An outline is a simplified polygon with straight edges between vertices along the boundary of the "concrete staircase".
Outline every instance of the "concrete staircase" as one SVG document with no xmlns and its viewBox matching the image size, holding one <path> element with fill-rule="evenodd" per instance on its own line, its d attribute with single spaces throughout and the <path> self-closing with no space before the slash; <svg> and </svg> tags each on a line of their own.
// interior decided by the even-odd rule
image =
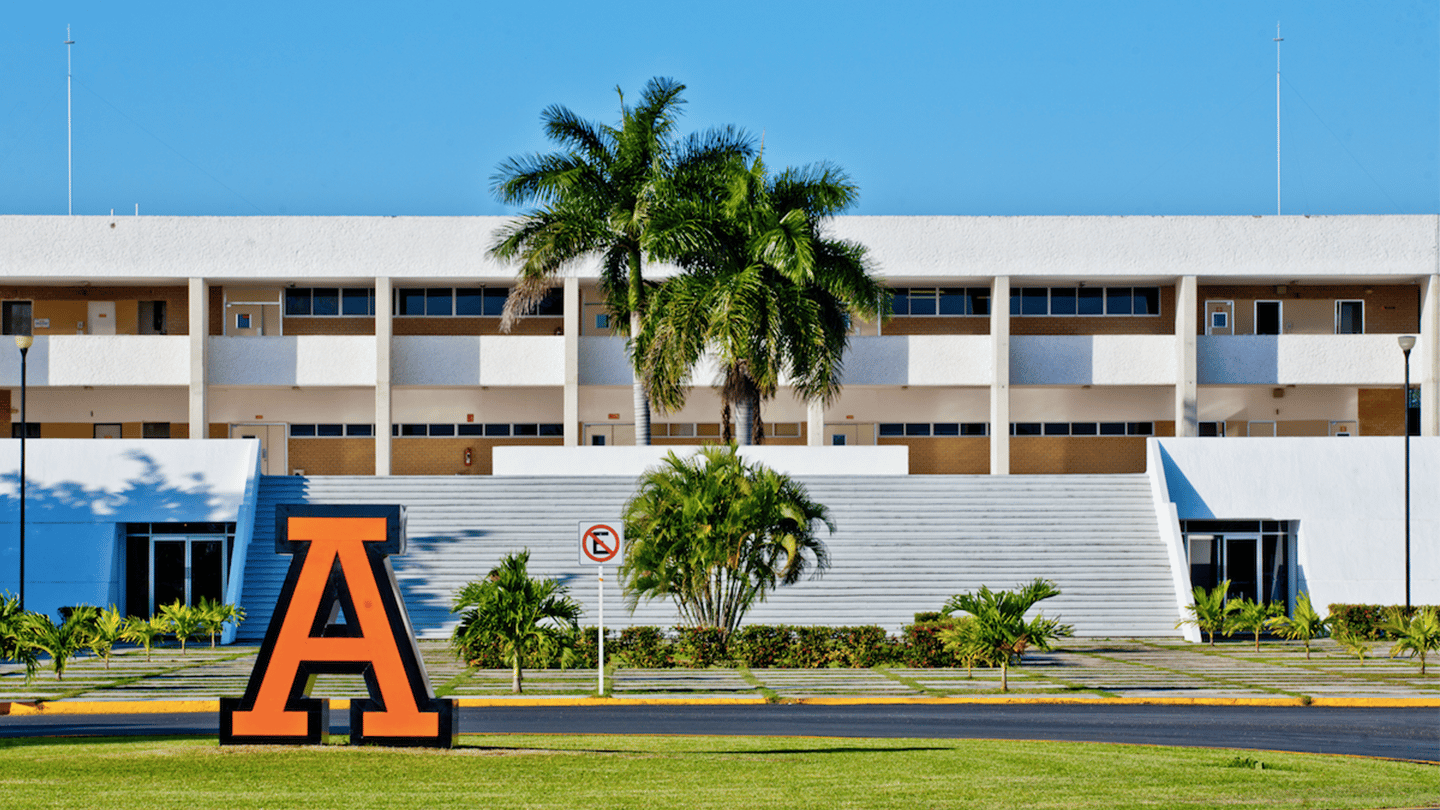
<svg viewBox="0 0 1440 810">
<path fill-rule="evenodd" d="M 838 531 L 826 538 L 833 567 L 821 578 L 782 588 L 748 614 L 749 623 L 826 624 L 880 624 L 895 632 L 918 611 L 938 610 L 950 595 L 981 587 L 1010 588 L 1041 576 L 1055 581 L 1064 594 L 1042 604 L 1044 612 L 1073 625 L 1080 636 L 1176 636 L 1179 616 L 1166 550 L 1161 540 L 1146 475 L 1076 476 L 860 476 L 801 478 L 813 499 L 828 506 Z M 587 611 L 582 623 L 594 625 L 597 617 L 597 570 L 578 563 L 577 522 L 618 517 L 635 484 L 629 478 L 387 477 L 290 477 L 265 477 L 261 483 L 254 540 L 246 562 L 243 602 L 249 617 L 238 632 L 242 641 L 263 638 L 290 557 L 274 554 L 274 507 L 280 503 L 345 504 L 401 504 L 407 507 L 408 553 L 392 560 L 413 624 L 422 637 L 445 637 L 455 621 L 449 610 L 451 595 L 466 582 L 483 576 L 505 553 L 529 548 L 532 574 L 562 578 Z M 632 615 L 625 610 L 613 566 L 606 566 L 604 606 L 607 626 L 675 623 L 669 602 L 641 603 Z"/>
</svg>

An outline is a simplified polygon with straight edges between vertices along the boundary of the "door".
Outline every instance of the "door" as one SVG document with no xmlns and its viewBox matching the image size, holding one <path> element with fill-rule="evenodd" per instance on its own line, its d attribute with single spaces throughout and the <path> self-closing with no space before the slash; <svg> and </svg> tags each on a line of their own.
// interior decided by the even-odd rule
<svg viewBox="0 0 1440 810">
<path fill-rule="evenodd" d="M 88 333 L 92 335 L 116 335 L 116 303 L 112 301 L 89 301 L 87 305 L 87 313 Z"/>
<path fill-rule="evenodd" d="M 1335 316 L 1335 334 L 1364 334 L 1364 300 L 1337 300 Z"/>
<path fill-rule="evenodd" d="M 633 446 L 635 442 L 635 435 L 634 426 L 629 424 L 598 423 L 584 424 L 584 444 L 588 446 Z"/>
<path fill-rule="evenodd" d="M 230 426 L 230 437 L 255 439 L 260 442 L 261 475 L 286 475 L 290 473 L 287 467 L 287 426 L 283 424 L 235 424 Z"/>
<path fill-rule="evenodd" d="M 1278 335 L 1282 333 L 1282 301 L 1255 301 L 1255 335 Z"/>
<path fill-rule="evenodd" d="M 264 306 L 259 304 L 232 304 L 227 307 L 225 329 L 225 335 L 230 336 L 242 336 L 251 337 L 264 335 Z"/>
<path fill-rule="evenodd" d="M 122 425 L 113 423 L 101 423 L 93 425 L 93 438 L 100 439 L 117 439 L 122 438 Z"/>
<path fill-rule="evenodd" d="M 226 536 L 178 535 L 152 538 L 150 558 L 150 593 L 149 606 L 152 616 L 163 606 L 179 601 L 187 605 L 196 605 L 203 597 L 222 602 L 228 582 Z"/>
<path fill-rule="evenodd" d="M 1260 575 L 1261 567 L 1259 535 L 1230 535 L 1226 534 L 1224 538 L 1222 565 L 1224 572 L 1223 578 L 1230 581 L 1227 599 L 1244 598 L 1254 601 L 1260 598 Z"/>
<path fill-rule="evenodd" d="M 1206 300 L 1205 305 L 1205 326 L 1207 335 L 1234 335 L 1233 311 L 1234 307 L 1233 301 L 1225 300 Z"/>
</svg>

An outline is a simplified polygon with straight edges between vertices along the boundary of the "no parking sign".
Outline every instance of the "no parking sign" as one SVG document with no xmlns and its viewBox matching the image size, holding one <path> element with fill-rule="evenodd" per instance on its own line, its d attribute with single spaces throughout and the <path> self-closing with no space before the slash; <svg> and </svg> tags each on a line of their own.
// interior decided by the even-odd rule
<svg viewBox="0 0 1440 810">
<path fill-rule="evenodd" d="M 616 520 L 598 520 L 594 521 L 579 521 L 578 532 L 580 549 L 579 560 L 581 564 L 602 565 L 619 562 L 623 543 L 623 522 Z"/>
</svg>

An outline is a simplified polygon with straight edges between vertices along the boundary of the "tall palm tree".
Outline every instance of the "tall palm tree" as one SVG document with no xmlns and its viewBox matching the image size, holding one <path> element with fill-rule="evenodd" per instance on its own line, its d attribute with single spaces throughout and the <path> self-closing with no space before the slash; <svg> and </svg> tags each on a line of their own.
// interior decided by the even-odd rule
<svg viewBox="0 0 1440 810">
<path fill-rule="evenodd" d="M 494 194 L 505 204 L 539 205 L 499 231 L 489 253 L 500 260 L 519 262 L 518 280 L 503 310 L 502 329 L 506 331 L 546 295 L 559 274 L 582 259 L 601 259 L 601 287 L 613 319 L 633 337 L 640 335 L 648 308 L 642 265 L 647 260 L 664 260 L 695 248 L 706 232 L 687 213 L 686 200 L 715 187 L 710 179 L 720 167 L 753 151 L 749 136 L 733 128 L 715 128 L 677 140 L 675 129 L 685 86 L 667 77 L 648 81 L 638 106 L 626 106 L 622 92 L 618 127 L 583 120 L 563 105 L 552 105 L 541 112 L 546 134 L 562 151 L 508 158 L 492 178 Z M 640 363 L 635 363 L 634 397 L 636 444 L 650 444 L 649 411 Z"/>
<path fill-rule="evenodd" d="M 642 338 L 650 398 L 664 412 L 683 407 L 694 366 L 706 350 L 714 351 L 721 363 L 722 424 L 733 406 L 737 415 L 737 440 L 746 445 L 759 434 L 759 403 L 774 397 L 783 380 L 804 400 L 828 403 L 839 393 L 851 316 L 875 319 L 888 310 L 888 291 L 871 275 L 864 246 L 825 235 L 826 220 L 854 204 L 858 189 L 838 167 L 824 163 L 784 171 L 772 178 L 759 157 L 750 164 L 733 166 L 725 199 L 711 210 L 713 237 L 677 259 L 688 272 L 667 282 L 654 296 L 654 313 Z"/>
</svg>

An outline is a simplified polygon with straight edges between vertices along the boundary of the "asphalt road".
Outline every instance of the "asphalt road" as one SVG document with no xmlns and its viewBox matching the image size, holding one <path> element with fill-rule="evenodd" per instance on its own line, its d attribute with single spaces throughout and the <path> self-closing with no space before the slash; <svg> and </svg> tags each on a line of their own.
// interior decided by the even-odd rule
<svg viewBox="0 0 1440 810">
<path fill-rule="evenodd" d="M 829 706 L 783 705 L 462 708 L 459 727 L 462 733 L 667 734 L 912 738 L 1047 740 L 1233 748 L 1376 756 L 1440 762 L 1440 708 L 1367 708 L 1179 706 L 917 704 Z M 0 737 L 164 735 L 216 735 L 219 719 L 213 714 L 142 714 L 138 715 L 40 716 L 0 716 Z M 332 733 L 348 732 L 346 712 L 333 712 Z"/>
</svg>

